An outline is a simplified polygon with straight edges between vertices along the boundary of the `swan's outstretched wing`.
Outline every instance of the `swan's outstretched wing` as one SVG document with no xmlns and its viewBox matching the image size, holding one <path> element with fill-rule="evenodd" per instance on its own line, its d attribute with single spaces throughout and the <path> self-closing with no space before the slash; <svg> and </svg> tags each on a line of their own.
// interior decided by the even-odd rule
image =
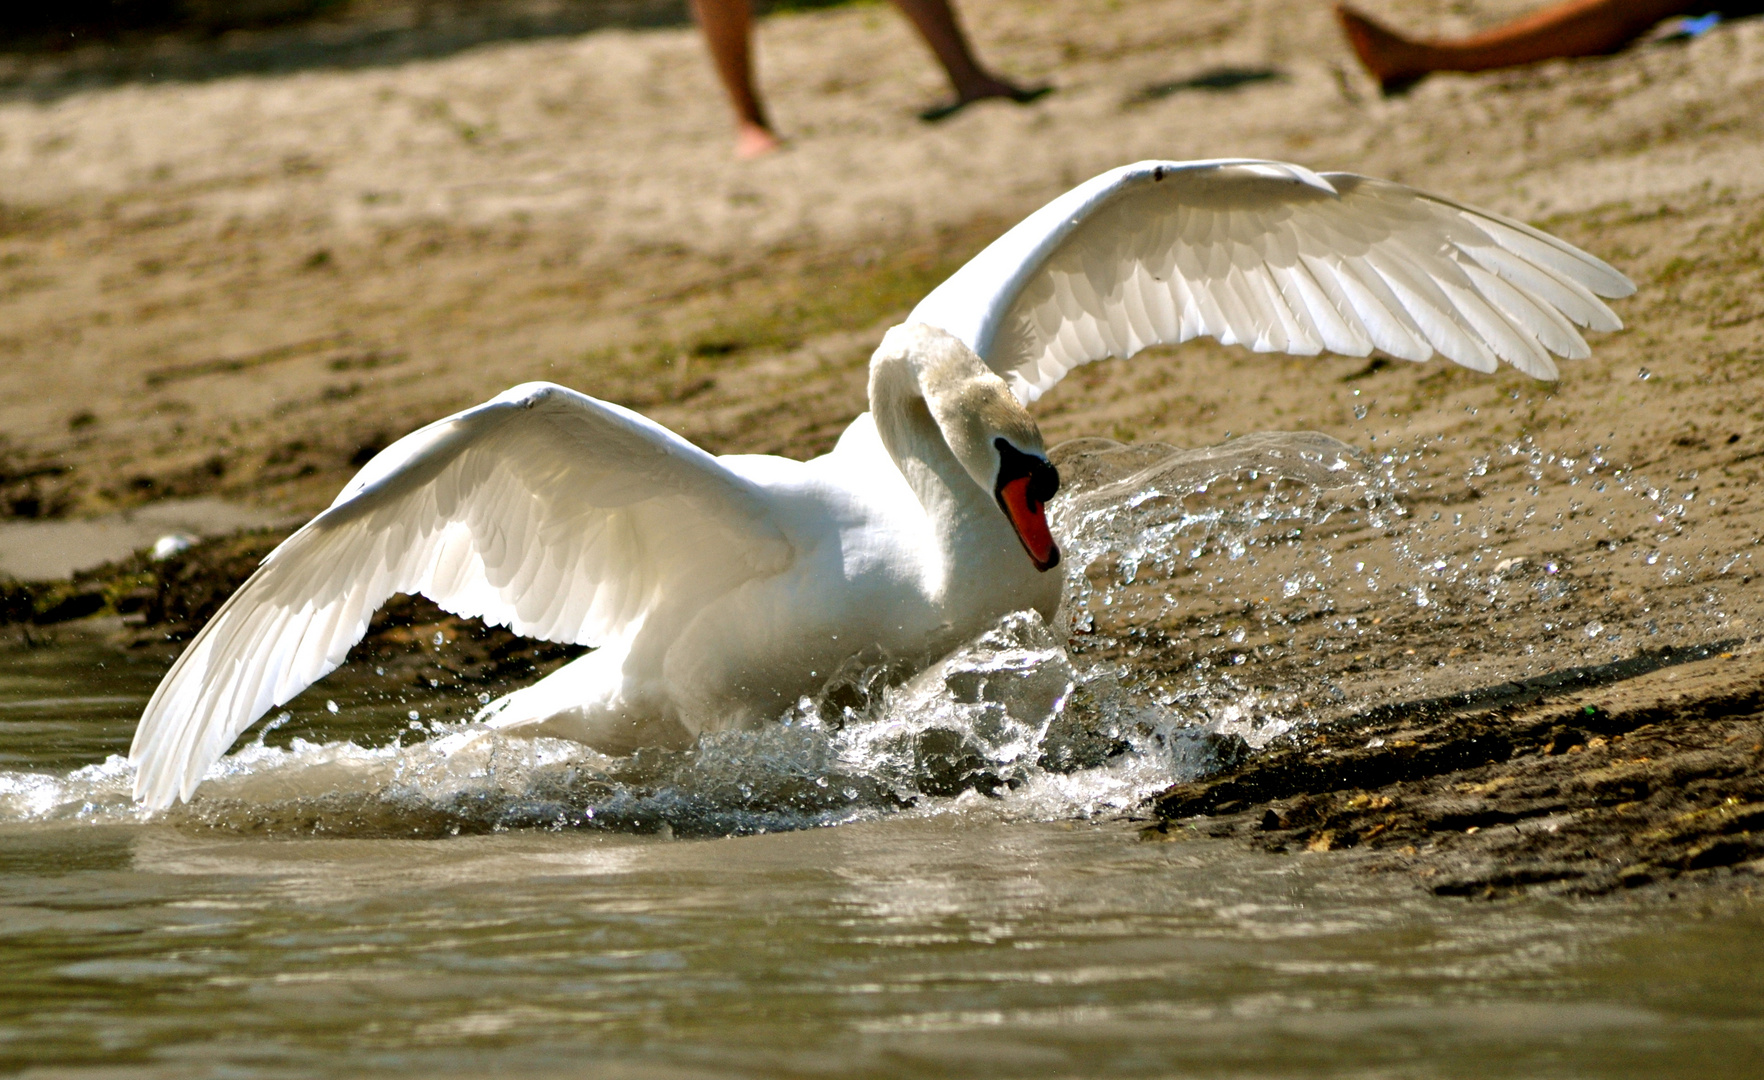
<svg viewBox="0 0 1764 1080">
<path fill-rule="evenodd" d="M 521 385 L 482 405 L 429 425 L 400 440 L 372 460 L 325 511 L 280 545 L 192 641 L 149 700 L 130 751 L 138 769 L 134 794 L 153 808 L 190 795 L 209 767 L 252 722 L 338 666 L 365 632 L 375 609 L 396 592 L 422 593 L 448 610 L 552 641 L 597 644 L 625 634 L 653 611 L 665 595 L 713 597 L 744 580 L 782 570 L 794 556 L 790 544 L 772 521 L 765 493 L 703 451 L 640 415 L 550 384 Z"/>
<path fill-rule="evenodd" d="M 1598 297 L 1624 297 L 1635 290 L 1627 278 L 1597 258 L 1517 221 L 1387 182 L 1345 173 L 1318 174 L 1291 164 L 1248 159 L 1196 162 L 1143 162 L 1104 173 L 1049 203 L 998 239 L 925 298 L 908 318 L 948 330 L 968 343 L 1027 404 L 1079 364 L 1202 336 L 1263 351 L 1368 355 L 1373 349 L 1418 362 L 1438 352 L 1473 370 L 1493 371 L 1500 359 L 1540 379 L 1557 377 L 1551 354 L 1580 359 L 1590 352 L 1572 323 L 1598 330 L 1620 329 L 1620 320 Z"/>
</svg>

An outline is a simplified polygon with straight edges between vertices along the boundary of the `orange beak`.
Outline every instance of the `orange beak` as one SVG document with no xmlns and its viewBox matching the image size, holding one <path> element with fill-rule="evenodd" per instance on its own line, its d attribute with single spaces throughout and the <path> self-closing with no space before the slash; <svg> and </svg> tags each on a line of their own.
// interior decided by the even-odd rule
<svg viewBox="0 0 1764 1080">
<path fill-rule="evenodd" d="M 1037 569 L 1044 572 L 1058 565 L 1060 553 L 1047 525 L 1043 504 L 1033 499 L 1029 492 L 1031 481 L 1030 476 L 1022 476 L 1007 482 L 998 489 L 998 497 L 1021 542 Z"/>
</svg>

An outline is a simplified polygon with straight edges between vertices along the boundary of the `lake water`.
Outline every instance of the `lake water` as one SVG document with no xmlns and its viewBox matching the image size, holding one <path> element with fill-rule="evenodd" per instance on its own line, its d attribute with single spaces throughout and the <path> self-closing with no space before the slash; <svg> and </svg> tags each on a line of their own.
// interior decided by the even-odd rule
<svg viewBox="0 0 1764 1080">
<path fill-rule="evenodd" d="M 733 836 L 684 836 L 643 820 L 497 829 L 458 808 L 363 820 L 359 803 L 319 814 L 328 836 L 270 811 L 135 821 L 119 808 L 101 762 L 122 751 L 160 667 L 79 644 L 0 653 L 0 1066 L 55 1076 L 715 1076 L 1698 1077 L 1759 1075 L 1764 1057 L 1764 911 L 1742 899 L 1666 903 L 1440 900 L 1404 880 L 1359 874 L 1335 855 L 1265 856 L 1213 841 L 1146 843 L 1112 812 L 1012 793 L 925 799 L 907 810 L 841 809 L 837 825 Z M 412 705 L 378 694 L 381 712 Z M 398 838 L 400 820 L 430 839 Z"/>
<path fill-rule="evenodd" d="M 890 688 L 865 669 L 765 730 L 708 737 L 691 751 L 608 759 L 574 744 L 489 737 L 468 722 L 487 689 L 352 663 L 289 704 L 210 773 L 194 803 L 151 817 L 134 807 L 125 749 L 163 664 L 61 633 L 57 645 L 0 647 L 0 1068 L 63 1077 L 497 1076 L 1688 1077 L 1764 1076 L 1764 906 L 1742 895 L 1480 902 L 1432 897 L 1407 876 L 1359 873 L 1350 852 L 1268 856 L 1218 841 L 1144 842 L 1124 816 L 1162 786 L 1206 772 L 1261 740 L 1388 700 L 1412 700 L 1632 654 L 1638 643 L 1709 644 L 1762 617 L 1750 590 L 1725 587 L 1741 554 L 1611 543 L 1571 565 L 1516 558 L 1506 545 L 1556 535 L 1585 505 L 1550 512 L 1493 497 L 1464 512 L 1392 499 L 1462 480 L 1428 474 L 1425 454 L 1385 452 L 1364 479 L 1349 449 L 1317 436 L 1262 436 L 1185 456 L 1110 446 L 1064 466 L 1072 492 L 1055 506 L 1076 640 L 1015 615 L 921 677 Z M 1508 469 L 1526 480 L 1572 468 L 1565 488 L 1614 521 L 1622 499 L 1666 507 L 1669 495 L 1594 458 L 1514 444 Z M 1605 609 L 1592 585 L 1627 568 L 1650 581 L 1650 605 Z M 1474 664 L 1450 662 L 1468 625 L 1490 638 Z M 1393 660 L 1348 680 L 1373 653 Z"/>
</svg>

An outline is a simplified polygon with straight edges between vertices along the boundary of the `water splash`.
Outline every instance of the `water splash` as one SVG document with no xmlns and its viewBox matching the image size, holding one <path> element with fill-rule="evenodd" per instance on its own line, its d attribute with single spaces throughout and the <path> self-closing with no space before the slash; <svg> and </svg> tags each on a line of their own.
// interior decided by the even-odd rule
<svg viewBox="0 0 1764 1080">
<path fill-rule="evenodd" d="M 1406 513 L 1397 498 L 1398 486 L 1368 468 L 1355 448 L 1319 433 L 1262 433 L 1192 452 L 1158 444 L 1127 446 L 1100 439 L 1077 440 L 1055 450 L 1063 476 L 1070 476 L 1070 496 L 1053 507 L 1053 525 L 1072 564 L 1062 605 L 1076 655 L 1110 657 L 1121 664 L 1132 684 L 1190 724 L 1240 736 L 1255 747 L 1288 732 L 1311 704 L 1296 682 L 1283 689 L 1235 677 L 1234 670 L 1276 652 L 1275 631 L 1333 613 L 1348 574 L 1368 574 L 1374 586 L 1384 567 L 1339 561 L 1335 551 L 1378 536 Z"/>
<path fill-rule="evenodd" d="M 1017 613 L 913 678 L 900 681 L 898 668 L 879 663 L 844 673 L 773 725 L 704 735 L 689 751 L 654 750 L 614 759 L 567 740 L 514 738 L 464 720 L 416 724 L 387 745 L 367 747 L 349 739 L 265 744 L 276 722 L 213 767 L 193 803 L 164 812 L 166 822 L 241 831 L 372 836 L 434 836 L 517 828 L 605 828 L 684 835 L 744 834 L 833 824 L 901 811 L 933 812 L 983 796 L 1011 816 L 1064 817 L 1126 809 L 1172 780 L 1195 777 L 1234 761 L 1240 742 L 1183 726 L 1164 710 L 1125 691 L 1111 670 L 1077 670 L 1054 632 L 1035 613 Z M 147 817 L 129 798 L 134 769 L 122 756 L 65 775 L 0 773 L 0 821 L 139 821 Z"/>
<path fill-rule="evenodd" d="M 265 744 L 286 713 L 213 768 L 194 802 L 166 813 L 170 821 L 239 830 L 367 835 L 433 835 L 522 827 L 611 828 L 690 835 L 745 833 L 825 825 L 893 812 L 933 812 L 979 799 L 1001 813 L 1045 818 L 1118 812 L 1167 785 L 1227 767 L 1276 730 L 1255 693 L 1212 704 L 1142 693 L 1132 664 L 1067 653 L 1068 615 L 1051 628 L 1033 613 L 1016 613 L 916 675 L 892 663 L 853 664 L 774 725 L 705 735 L 687 752 L 649 751 L 616 760 L 570 742 L 502 736 L 465 720 L 413 721 L 389 744 L 372 746 L 348 738 Z M 1175 601 L 1145 595 L 1146 583 L 1187 572 L 1217 549 L 1238 560 L 1279 531 L 1369 503 L 1368 486 L 1349 447 L 1318 435 L 1242 439 L 1224 448 L 1179 455 L 1162 446 L 1125 448 L 1094 440 L 1060 454 L 1069 496 L 1056 503 L 1054 520 L 1068 557 L 1067 609 L 1163 610 Z M 0 816 L 10 820 L 135 820 L 142 816 L 129 799 L 133 767 L 114 757 L 64 777 L 16 774 L 0 777 Z M 1222 477 L 1241 473 L 1262 486 L 1254 505 L 1195 500 Z M 290 708 L 336 714 L 335 696 L 321 684 Z M 442 711 L 382 691 L 386 710 Z"/>
<path fill-rule="evenodd" d="M 1433 438 L 1365 453 L 1320 434 L 1265 434 L 1194 452 L 1083 439 L 1054 450 L 1066 484 L 1050 515 L 1068 568 L 1061 613 L 1051 628 L 1033 614 L 1014 614 L 918 675 L 889 664 L 852 665 L 773 725 L 703 736 L 691 750 L 608 758 L 572 742 L 504 737 L 467 722 L 471 702 L 380 690 L 392 743 L 326 736 L 253 743 L 218 763 L 194 803 L 167 813 L 169 821 L 235 830 L 421 836 L 515 828 L 608 828 L 687 835 L 737 834 L 826 825 L 885 814 L 985 807 L 999 814 L 1051 819 L 1122 811 L 1167 785 L 1228 767 L 1271 740 L 1296 737 L 1367 708 L 1467 691 L 1536 673 L 1611 660 L 1650 642 L 1704 644 L 1759 617 L 1749 592 L 1733 593 L 1725 583 L 1750 580 L 1751 550 L 1715 533 L 1695 474 L 1653 480 L 1591 448 L 1563 452 L 1523 438 L 1464 467 Z M 0 772 L 0 821 L 138 821 L 127 761 L 114 757 L 68 774 Z M 289 707 L 295 714 L 334 715 L 340 694 L 329 680 Z"/>
<path fill-rule="evenodd" d="M 1764 612 L 1750 583 L 1757 539 L 1724 509 L 1732 495 L 1686 469 L 1665 478 L 1608 457 L 1603 444 L 1575 447 L 1569 432 L 1553 447 L 1530 433 L 1471 457 L 1442 432 L 1393 439 L 1388 431 L 1366 434 L 1367 452 L 1319 435 L 1256 435 L 1201 452 L 1083 440 L 1056 450 L 1077 491 L 1053 510 L 1057 532 L 1073 558 L 1064 608 L 1078 662 L 1117 662 L 1132 688 L 1194 723 L 1237 732 L 1254 744 L 1346 720 L 1369 708 L 1444 701 L 1553 673 L 1596 679 L 1612 661 L 1674 649 L 1725 647 L 1754 634 Z"/>
</svg>

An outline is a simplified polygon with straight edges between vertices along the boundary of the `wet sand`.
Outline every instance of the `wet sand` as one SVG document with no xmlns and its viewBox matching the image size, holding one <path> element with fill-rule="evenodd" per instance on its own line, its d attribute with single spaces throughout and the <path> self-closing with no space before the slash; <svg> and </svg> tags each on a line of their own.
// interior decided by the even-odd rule
<svg viewBox="0 0 1764 1080">
<path fill-rule="evenodd" d="M 240 506 L 210 498 L 164 500 L 105 515 L 41 520 L 0 519 L 0 576 L 29 581 L 71 578 L 74 573 L 125 560 L 136 551 L 153 548 L 163 538 L 185 546 L 193 541 L 276 524 L 284 515 L 260 508 Z"/>
<path fill-rule="evenodd" d="M 1167 790 L 1153 802 L 1159 819 L 1141 834 L 1149 840 L 1228 836 L 1277 853 L 1356 850 L 1355 860 L 1371 872 L 1408 875 L 1435 894 L 1491 898 L 1527 887 L 1578 896 L 1706 881 L 1753 892 L 1764 880 L 1764 656 L 1753 646 L 1725 652 L 1716 646 L 1651 654 L 1550 678 L 1485 688 L 1456 700 L 1410 702 L 1364 714 L 1310 738 L 1258 754 L 1240 771 Z"/>
<path fill-rule="evenodd" d="M 276 515 L 313 513 L 372 451 L 419 424 L 529 378 L 550 378 L 639 409 L 717 452 L 819 453 L 861 407 L 868 350 L 920 295 L 1025 212 L 1093 172 L 1140 157 L 1268 156 L 1390 177 L 1534 221 L 1610 260 L 1641 286 L 1616 308 L 1627 324 L 1553 385 L 1400 362 L 1256 357 L 1203 342 L 1080 370 L 1036 408 L 1052 441 L 1087 436 L 1197 446 L 1256 429 L 1320 430 L 1419 473 L 1403 500 L 1411 526 L 1442 515 L 1427 554 L 1451 568 L 1431 609 L 1406 588 L 1332 596 L 1220 596 L 1076 643 L 1091 660 L 1132 659 L 1151 694 L 1190 684 L 1203 661 L 1304 724 L 1244 773 L 1166 795 L 1160 836 L 1201 827 L 1294 852 L 1333 848 L 1436 889 L 1609 888 L 1694 877 L 1749 882 L 1758 776 L 1753 560 L 1764 518 L 1751 493 L 1764 457 L 1764 116 L 1764 22 L 1733 23 L 1695 42 L 1498 74 L 1439 77 L 1386 101 L 1353 65 L 1321 3 L 964 4 L 981 51 L 1012 76 L 1053 81 L 1059 92 L 1027 108 L 992 103 L 930 128 L 913 117 L 945 90 L 893 12 L 869 5 L 774 17 L 761 27 L 762 72 L 790 148 L 752 165 L 729 159 L 727 121 L 697 41 L 686 27 L 498 41 L 435 55 L 226 78 L 144 79 L 15 90 L 0 111 L 0 505 L 15 518 L 63 520 L 176 498 L 217 497 Z M 125 612 L 136 640 L 180 638 L 252 561 L 223 543 L 161 567 L 137 560 L 79 580 L 0 586 L 9 618 L 36 633 L 75 614 Z M 1422 32 L 1468 30 L 1526 5 L 1377 5 L 1371 11 Z M 1364 559 L 1381 537 L 1364 531 L 1322 545 L 1341 559 Z M 1269 74 L 1219 91 L 1190 85 L 1220 69 Z M 1595 686 L 1526 682 L 1584 669 Z M 402 626 L 429 626 L 440 614 L 412 609 Z M 1433 580 L 1411 559 L 1406 582 Z"/>
</svg>

